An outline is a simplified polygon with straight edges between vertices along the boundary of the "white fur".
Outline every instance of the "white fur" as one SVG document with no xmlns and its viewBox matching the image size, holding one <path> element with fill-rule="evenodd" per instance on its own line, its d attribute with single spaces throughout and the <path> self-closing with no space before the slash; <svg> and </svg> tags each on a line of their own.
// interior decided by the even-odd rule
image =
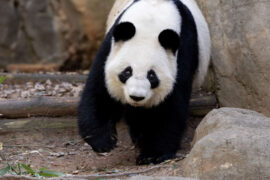
<svg viewBox="0 0 270 180">
<path fill-rule="evenodd" d="M 180 28 L 181 18 L 175 6 L 172 1 L 164 0 L 143 0 L 145 1 L 140 1 L 131 6 L 121 19 L 120 22 L 132 22 L 136 28 L 136 34 L 132 39 L 123 43 L 119 42 L 112 42 L 112 48 L 105 66 L 105 75 L 107 88 L 111 96 L 124 103 L 128 103 L 134 106 L 138 106 L 151 107 L 157 105 L 172 91 L 177 72 L 177 65 L 176 56 L 171 52 L 164 49 L 159 42 L 158 37 L 161 32 L 166 29 L 171 29 L 180 34 Z M 155 71 L 160 81 L 158 88 L 152 90 L 149 82 L 147 78 L 147 72 L 152 69 Z M 131 66 L 133 70 L 133 76 L 124 84 L 119 81 L 118 75 L 128 66 Z M 129 97 L 131 95 L 138 95 L 146 97 L 143 101 L 135 102 Z"/>
</svg>

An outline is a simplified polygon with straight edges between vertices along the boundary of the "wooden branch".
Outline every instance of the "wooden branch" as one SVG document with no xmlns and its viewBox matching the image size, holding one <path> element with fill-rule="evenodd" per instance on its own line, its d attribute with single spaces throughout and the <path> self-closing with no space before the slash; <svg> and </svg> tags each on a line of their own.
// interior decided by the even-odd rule
<svg viewBox="0 0 270 180">
<path fill-rule="evenodd" d="M 0 180 L 37 180 L 37 178 L 32 177 L 28 176 L 24 176 L 14 175 L 6 175 L 1 177 L 0 176 Z"/>
<path fill-rule="evenodd" d="M 0 119 L 0 138 L 2 134 L 3 135 L 15 132 L 22 131 L 30 131 L 34 129 L 40 129 L 38 130 L 45 129 L 67 129 L 71 128 L 72 129 L 77 128 L 77 118 L 73 116 L 66 116 L 64 117 L 33 117 L 29 118 L 13 119 Z M 30 146 L 27 144 L 22 144 L 17 146 Z M 5 146 L 7 145 L 6 143 Z"/>
<path fill-rule="evenodd" d="M 3 145 L 3 147 L 8 148 L 14 148 L 12 147 L 20 148 L 24 147 L 29 148 L 34 148 L 32 147 L 37 148 L 35 147 L 41 148 L 45 148 L 52 149 L 56 147 L 54 146 L 50 146 L 36 145 Z"/>
<path fill-rule="evenodd" d="M 22 84 L 28 82 L 46 82 L 44 81 L 49 80 L 52 82 L 60 82 L 79 83 L 85 83 L 86 79 L 87 79 L 87 75 L 82 75 L 76 74 L 72 75 L 64 74 L 33 74 L 15 73 L 16 74 L 8 73 L 0 73 L 0 77 L 3 76 L 7 77 L 6 78 L 4 82 L 6 84 Z"/>
<path fill-rule="evenodd" d="M 0 117 L 7 118 L 17 118 L 34 117 L 38 116 L 53 117 L 76 115 L 77 113 L 77 109 L 79 98 L 59 98 L 53 97 L 55 98 L 40 96 L 42 97 L 36 98 L 26 99 L 12 100 L 8 100 L 0 101 L 0 112 L 1 116 Z"/>
<path fill-rule="evenodd" d="M 213 109 L 218 107 L 217 99 L 216 99 L 215 95 L 200 95 L 194 94 L 196 95 L 193 95 L 190 101 L 190 114 L 193 116 L 204 116 L 208 113 Z"/>
<path fill-rule="evenodd" d="M 91 180 L 107 178 L 110 179 L 128 177 L 132 175 L 133 176 L 139 175 L 150 172 L 154 170 L 163 168 L 167 168 L 172 167 L 169 165 L 158 165 L 151 167 L 136 171 L 119 173 L 111 174 L 106 174 L 82 175 L 69 175 L 58 178 L 49 178 L 53 180 L 60 179 L 69 179 Z M 10 180 L 21 180 L 21 179 L 25 180 L 29 180 L 36 179 L 28 176 L 9 175 L 7 175 L 2 177 L 5 179 Z"/>
<path fill-rule="evenodd" d="M 9 72 L 23 72 L 27 73 L 44 72 L 52 72 L 59 71 L 59 69 L 60 65 L 52 63 L 50 64 L 9 64 L 5 69 Z"/>
<path fill-rule="evenodd" d="M 111 174 L 89 175 L 73 176 L 65 176 L 68 178 L 77 179 L 75 178 L 82 179 L 86 179 L 91 180 L 95 179 L 110 178 L 110 179 L 113 178 L 127 177 L 133 175 L 131 176 L 140 175 L 157 169 L 173 167 L 169 165 L 157 165 L 149 168 L 148 168 L 136 171 L 127 172 Z"/>
<path fill-rule="evenodd" d="M 81 175 L 69 175 L 58 178 L 49 178 L 53 180 L 60 179 L 78 179 L 89 180 L 102 179 L 104 178 L 109 179 L 122 178 L 131 176 L 141 175 L 145 173 L 151 172 L 151 171 L 163 168 L 168 168 L 173 167 L 170 165 L 158 165 L 143 169 L 142 170 L 126 172 L 121 173 L 109 174 L 99 174 Z M 26 180 L 30 180 L 35 179 L 35 178 L 28 176 L 9 175 L 5 175 L 7 176 L 3 176 L 3 179 L 12 180 L 22 180 L 20 179 Z M 1 176 L 0 178 L 1 180 Z"/>
<path fill-rule="evenodd" d="M 49 97 L 42 96 L 38 98 L 25 99 L 11 100 L 6 100 L 0 101 L 0 117 L 7 118 L 18 118 L 35 117 L 40 116 L 51 117 L 68 116 L 77 114 L 77 109 L 79 98 L 63 97 L 65 98 Z M 215 108 L 217 103 L 216 99 L 214 95 L 207 95 L 209 96 L 192 97 L 190 103 L 191 115 L 196 116 L 203 116 L 205 115 L 214 108 Z"/>
</svg>

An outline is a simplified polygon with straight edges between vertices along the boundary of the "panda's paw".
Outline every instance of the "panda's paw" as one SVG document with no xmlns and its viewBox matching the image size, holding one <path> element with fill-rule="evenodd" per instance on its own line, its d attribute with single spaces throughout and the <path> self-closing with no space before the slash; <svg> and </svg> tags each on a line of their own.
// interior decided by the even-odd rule
<svg viewBox="0 0 270 180">
<path fill-rule="evenodd" d="M 115 134 L 111 135 L 110 133 L 105 133 L 105 134 L 98 136 L 93 136 L 89 139 L 88 144 L 90 144 L 92 148 L 95 152 L 102 153 L 109 152 L 116 147 L 117 140 L 117 136 Z"/>
<path fill-rule="evenodd" d="M 148 156 L 144 155 L 143 156 L 142 154 L 138 156 L 136 160 L 136 165 L 145 165 L 153 163 L 153 157 Z"/>
<path fill-rule="evenodd" d="M 176 157 L 175 154 L 164 154 L 160 156 L 153 156 L 139 155 L 136 160 L 136 164 L 139 165 L 155 164 L 158 164 L 163 162 L 169 159 L 174 159 Z"/>
</svg>

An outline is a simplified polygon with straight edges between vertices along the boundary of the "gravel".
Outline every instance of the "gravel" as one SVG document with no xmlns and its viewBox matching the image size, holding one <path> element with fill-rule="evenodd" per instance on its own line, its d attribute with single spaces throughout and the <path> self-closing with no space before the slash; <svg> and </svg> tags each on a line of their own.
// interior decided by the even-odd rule
<svg viewBox="0 0 270 180">
<path fill-rule="evenodd" d="M 0 99 L 9 99 L 26 98 L 37 97 L 41 96 L 62 97 L 79 97 L 83 89 L 84 85 L 83 83 L 71 83 L 65 82 L 57 83 L 53 83 L 49 80 L 45 81 L 47 82 L 28 82 L 24 84 L 0 84 Z"/>
</svg>

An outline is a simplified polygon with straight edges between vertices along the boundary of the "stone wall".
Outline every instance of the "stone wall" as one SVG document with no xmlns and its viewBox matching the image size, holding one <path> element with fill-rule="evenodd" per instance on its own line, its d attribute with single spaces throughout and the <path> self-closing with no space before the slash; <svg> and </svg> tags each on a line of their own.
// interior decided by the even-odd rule
<svg viewBox="0 0 270 180">
<path fill-rule="evenodd" d="M 208 20 L 212 39 L 212 60 L 216 78 L 216 90 L 218 97 L 221 106 L 234 107 L 239 107 L 256 110 L 270 116 L 270 19 L 270 1 L 258 0 L 234 0 L 230 1 L 224 0 L 197 0 L 207 19 Z"/>
<path fill-rule="evenodd" d="M 79 61 L 81 66 L 89 66 L 104 33 L 106 18 L 114 0 L 99 1 L 101 0 L 61 0 L 57 1 L 53 0 L 2 0 L 0 3 L 0 68 L 12 63 L 50 63 L 63 64 L 65 61 L 68 65 Z"/>
</svg>

